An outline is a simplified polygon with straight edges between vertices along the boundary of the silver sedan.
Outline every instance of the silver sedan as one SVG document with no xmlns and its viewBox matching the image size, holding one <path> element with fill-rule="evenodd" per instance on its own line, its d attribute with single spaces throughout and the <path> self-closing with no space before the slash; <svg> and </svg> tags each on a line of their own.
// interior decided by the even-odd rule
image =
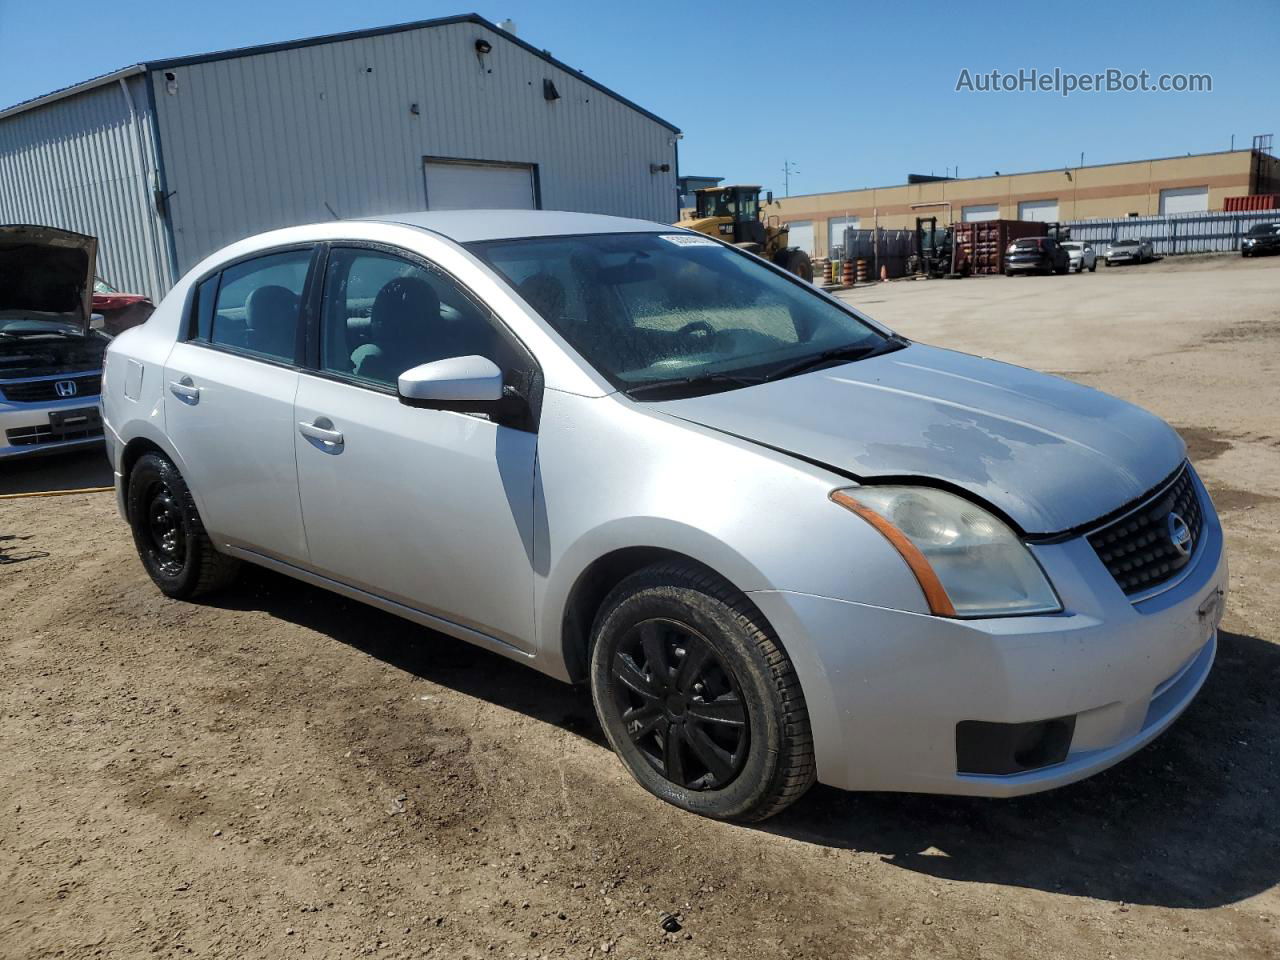
<svg viewBox="0 0 1280 960">
<path fill-rule="evenodd" d="M 716 240 L 655 223 L 570 213 L 481 211 L 407 215 L 288 228 L 233 244 L 192 268 L 145 324 L 116 338 L 107 354 L 104 410 L 120 505 L 146 570 L 165 594 L 186 599 L 230 585 L 242 561 L 270 568 L 475 643 L 568 682 L 589 683 L 604 734 L 641 786 L 686 810 L 724 819 L 758 820 L 785 808 L 817 780 L 840 788 L 1008 796 L 1069 784 L 1117 762 L 1161 733 L 1194 698 L 1212 666 L 1227 577 L 1219 520 L 1177 434 L 1156 417 L 1117 399 L 1054 377 L 909 341 L 765 261 Z"/>
</svg>

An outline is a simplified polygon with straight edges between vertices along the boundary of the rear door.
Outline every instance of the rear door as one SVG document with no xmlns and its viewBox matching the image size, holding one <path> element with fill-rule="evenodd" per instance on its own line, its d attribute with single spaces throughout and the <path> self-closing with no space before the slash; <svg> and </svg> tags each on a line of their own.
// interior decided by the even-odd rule
<svg viewBox="0 0 1280 960">
<path fill-rule="evenodd" d="M 492 314 L 447 274 L 426 261 L 392 248 L 336 244 L 329 251 L 316 342 L 298 387 L 294 436 L 300 491 L 312 569 L 328 577 L 529 650 L 533 640 L 533 531 L 535 432 L 497 424 L 480 415 L 410 407 L 400 403 L 395 386 L 399 374 L 418 364 L 454 356 L 481 355 L 494 360 L 511 381 L 532 374 L 533 360 Z"/>
<path fill-rule="evenodd" d="M 183 463 L 184 475 L 195 496 L 204 524 L 214 539 L 288 562 L 304 562 L 307 554 L 297 489 L 293 407 L 299 379 L 298 364 L 304 337 L 302 318 L 314 253 L 313 244 L 246 258 L 208 277 L 198 285 L 186 338 L 175 344 L 166 364 L 164 398 L 167 433 Z"/>
</svg>

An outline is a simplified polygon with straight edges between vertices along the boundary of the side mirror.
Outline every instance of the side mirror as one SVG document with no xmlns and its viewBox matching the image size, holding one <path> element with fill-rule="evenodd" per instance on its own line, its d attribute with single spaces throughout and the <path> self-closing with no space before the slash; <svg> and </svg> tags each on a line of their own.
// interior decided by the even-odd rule
<svg viewBox="0 0 1280 960">
<path fill-rule="evenodd" d="M 469 411 L 483 410 L 503 399 L 503 375 L 497 365 L 485 357 L 473 355 L 445 359 L 422 364 L 405 371 L 398 377 L 398 392 L 402 402 L 412 406 Z"/>
</svg>

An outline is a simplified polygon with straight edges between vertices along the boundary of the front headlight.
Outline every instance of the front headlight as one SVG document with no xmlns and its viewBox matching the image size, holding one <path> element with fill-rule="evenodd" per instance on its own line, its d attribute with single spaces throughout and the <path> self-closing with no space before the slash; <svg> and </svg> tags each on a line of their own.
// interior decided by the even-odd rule
<svg viewBox="0 0 1280 960">
<path fill-rule="evenodd" d="M 984 509 L 954 494 L 922 486 L 866 486 L 834 490 L 829 497 L 835 502 L 871 523 L 900 553 L 918 580 L 933 614 L 956 617 L 987 617 L 1059 612 L 1062 607 L 1051 585 L 1027 548 L 1007 525 Z"/>
</svg>

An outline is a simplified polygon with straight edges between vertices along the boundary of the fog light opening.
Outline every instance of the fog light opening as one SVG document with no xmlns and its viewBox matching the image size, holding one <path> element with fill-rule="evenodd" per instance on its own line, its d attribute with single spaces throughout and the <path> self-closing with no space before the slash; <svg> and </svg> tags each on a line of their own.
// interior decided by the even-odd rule
<svg viewBox="0 0 1280 960">
<path fill-rule="evenodd" d="M 1012 724 L 981 721 L 961 721 L 956 727 L 957 772 L 961 774 L 986 775 L 1013 775 L 1047 767 L 1064 761 L 1069 753 L 1076 717 L 1072 715 L 1039 721 Z"/>
</svg>

